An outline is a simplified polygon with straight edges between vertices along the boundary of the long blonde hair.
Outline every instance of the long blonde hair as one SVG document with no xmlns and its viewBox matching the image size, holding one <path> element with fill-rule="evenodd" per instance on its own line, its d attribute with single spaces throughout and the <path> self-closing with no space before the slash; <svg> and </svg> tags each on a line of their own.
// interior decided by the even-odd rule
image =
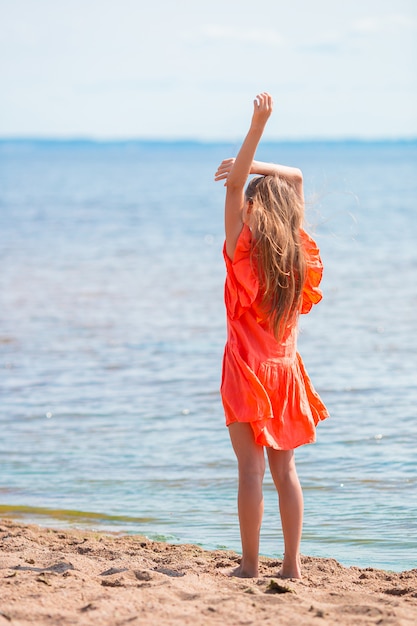
<svg viewBox="0 0 417 626">
<path fill-rule="evenodd" d="M 303 222 L 304 206 L 302 199 L 298 196 L 294 187 L 280 176 L 264 176 L 251 179 L 246 190 L 246 196 L 251 208 L 249 221 L 253 235 L 252 244 L 252 259 L 256 264 L 263 296 L 261 304 L 269 321 L 271 329 L 278 340 L 282 339 L 289 324 L 300 309 L 302 293 L 306 270 L 306 265 L 300 238 L 300 228 Z"/>
</svg>

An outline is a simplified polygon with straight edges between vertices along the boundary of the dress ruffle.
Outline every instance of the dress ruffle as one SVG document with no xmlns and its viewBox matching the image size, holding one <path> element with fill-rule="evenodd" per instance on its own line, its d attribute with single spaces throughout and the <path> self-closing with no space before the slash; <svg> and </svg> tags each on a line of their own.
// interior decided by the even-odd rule
<svg viewBox="0 0 417 626">
<path fill-rule="evenodd" d="M 238 239 L 233 259 L 232 261 L 227 254 L 225 244 L 223 251 L 227 271 L 225 289 L 225 301 L 227 313 L 231 319 L 237 319 L 241 316 L 243 312 L 251 306 L 257 297 L 259 289 L 259 280 L 250 262 L 251 234 L 250 229 L 245 225 L 242 230 Z"/>
<path fill-rule="evenodd" d="M 319 287 L 323 273 L 323 267 L 318 247 L 314 241 L 305 231 L 301 229 L 300 234 L 306 260 L 306 276 L 303 289 L 301 309 L 301 313 L 305 314 L 309 312 L 314 304 L 317 304 L 322 298 L 322 293 Z"/>
<path fill-rule="evenodd" d="M 261 363 L 255 372 L 230 346 L 226 346 L 222 384 L 222 394 L 227 426 L 236 421 L 250 423 L 257 443 L 280 450 L 288 450 L 315 441 L 315 428 L 319 422 L 329 417 L 327 410 L 313 386 L 304 366 L 301 356 L 297 353 L 291 363 L 267 362 Z"/>
<path fill-rule="evenodd" d="M 305 444 L 312 443 L 316 440 L 316 427 L 318 422 L 328 417 L 328 412 L 314 388 L 305 369 L 301 356 L 297 353 L 295 362 L 290 368 L 281 367 L 275 368 L 272 376 L 264 384 L 267 389 L 273 408 L 273 413 L 270 419 L 258 419 L 251 422 L 255 440 L 258 444 L 278 449 L 289 450 Z"/>
</svg>

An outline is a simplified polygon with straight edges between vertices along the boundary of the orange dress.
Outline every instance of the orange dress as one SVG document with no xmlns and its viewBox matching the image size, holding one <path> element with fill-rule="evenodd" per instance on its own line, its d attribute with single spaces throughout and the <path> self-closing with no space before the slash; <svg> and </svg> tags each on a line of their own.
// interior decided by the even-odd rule
<svg viewBox="0 0 417 626">
<path fill-rule="evenodd" d="M 249 422 L 253 430 L 256 443 L 279 450 L 289 450 L 301 445 L 314 442 L 317 422 L 328 417 L 327 410 L 311 383 L 300 356 L 297 352 L 297 320 L 289 327 L 282 341 L 277 342 L 262 314 L 261 304 L 262 296 L 257 275 L 250 261 L 251 230 L 244 224 L 237 243 L 233 260 L 229 258 L 224 247 L 224 256 L 226 265 L 225 300 L 227 316 L 227 339 L 223 360 L 221 391 L 227 426 L 234 422 Z M 319 287 L 323 269 L 317 245 L 307 233 L 301 230 L 301 238 L 307 261 L 306 277 L 302 298 L 301 313 L 308 313 L 314 304 L 323 298 Z"/>
</svg>

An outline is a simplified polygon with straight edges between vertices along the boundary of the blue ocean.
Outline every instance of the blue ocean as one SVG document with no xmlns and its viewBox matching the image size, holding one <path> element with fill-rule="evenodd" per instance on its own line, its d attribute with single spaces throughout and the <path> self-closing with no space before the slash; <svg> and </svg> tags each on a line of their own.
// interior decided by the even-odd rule
<svg viewBox="0 0 417 626">
<path fill-rule="evenodd" d="M 174 543 L 196 543 L 206 548 L 241 549 L 236 506 L 237 470 L 223 415 L 219 389 L 225 333 L 223 290 L 225 271 L 222 257 L 224 187 L 212 177 L 221 159 L 235 155 L 239 145 L 190 142 L 121 142 L 4 140 L 0 142 L 0 429 L 0 514 L 53 527 L 77 527 L 137 534 Z M 301 167 L 304 173 L 308 230 L 318 241 L 325 267 L 322 302 L 301 320 L 298 346 L 310 377 L 332 416 L 318 427 L 317 443 L 297 449 L 296 459 L 306 501 L 302 554 L 335 558 L 346 565 L 370 566 L 398 571 L 417 567 L 417 142 L 353 142 L 263 143 L 257 158 Z M 276 495 L 269 473 L 265 481 L 265 515 L 261 538 L 261 554 L 280 558 L 283 549 Z"/>
</svg>

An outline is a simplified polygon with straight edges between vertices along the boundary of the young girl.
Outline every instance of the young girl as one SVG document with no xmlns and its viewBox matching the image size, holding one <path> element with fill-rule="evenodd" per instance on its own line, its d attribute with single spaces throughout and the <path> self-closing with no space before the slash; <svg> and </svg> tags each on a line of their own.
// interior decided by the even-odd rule
<svg viewBox="0 0 417 626">
<path fill-rule="evenodd" d="M 271 474 L 278 493 L 285 551 L 280 576 L 301 578 L 300 546 L 303 514 L 303 496 L 295 465 L 294 448 L 315 441 L 315 425 L 328 416 L 327 410 L 312 386 L 296 348 L 298 314 L 309 311 L 322 297 L 318 287 L 322 274 L 322 266 L 317 245 L 302 229 L 304 209 L 302 172 L 296 168 L 254 161 L 255 152 L 273 108 L 272 96 L 263 92 L 254 100 L 254 110 L 249 130 L 236 158 L 222 161 L 215 175 L 215 181 L 226 180 L 224 257 L 227 271 L 225 289 L 228 333 L 223 362 L 221 393 L 232 445 L 237 458 L 239 475 L 238 508 L 242 547 L 241 564 L 230 574 L 242 577 L 258 577 L 259 538 L 263 511 L 262 485 L 265 468 L 264 448 L 266 448 Z M 261 175 L 250 180 L 245 192 L 246 182 L 250 174 Z"/>
</svg>

